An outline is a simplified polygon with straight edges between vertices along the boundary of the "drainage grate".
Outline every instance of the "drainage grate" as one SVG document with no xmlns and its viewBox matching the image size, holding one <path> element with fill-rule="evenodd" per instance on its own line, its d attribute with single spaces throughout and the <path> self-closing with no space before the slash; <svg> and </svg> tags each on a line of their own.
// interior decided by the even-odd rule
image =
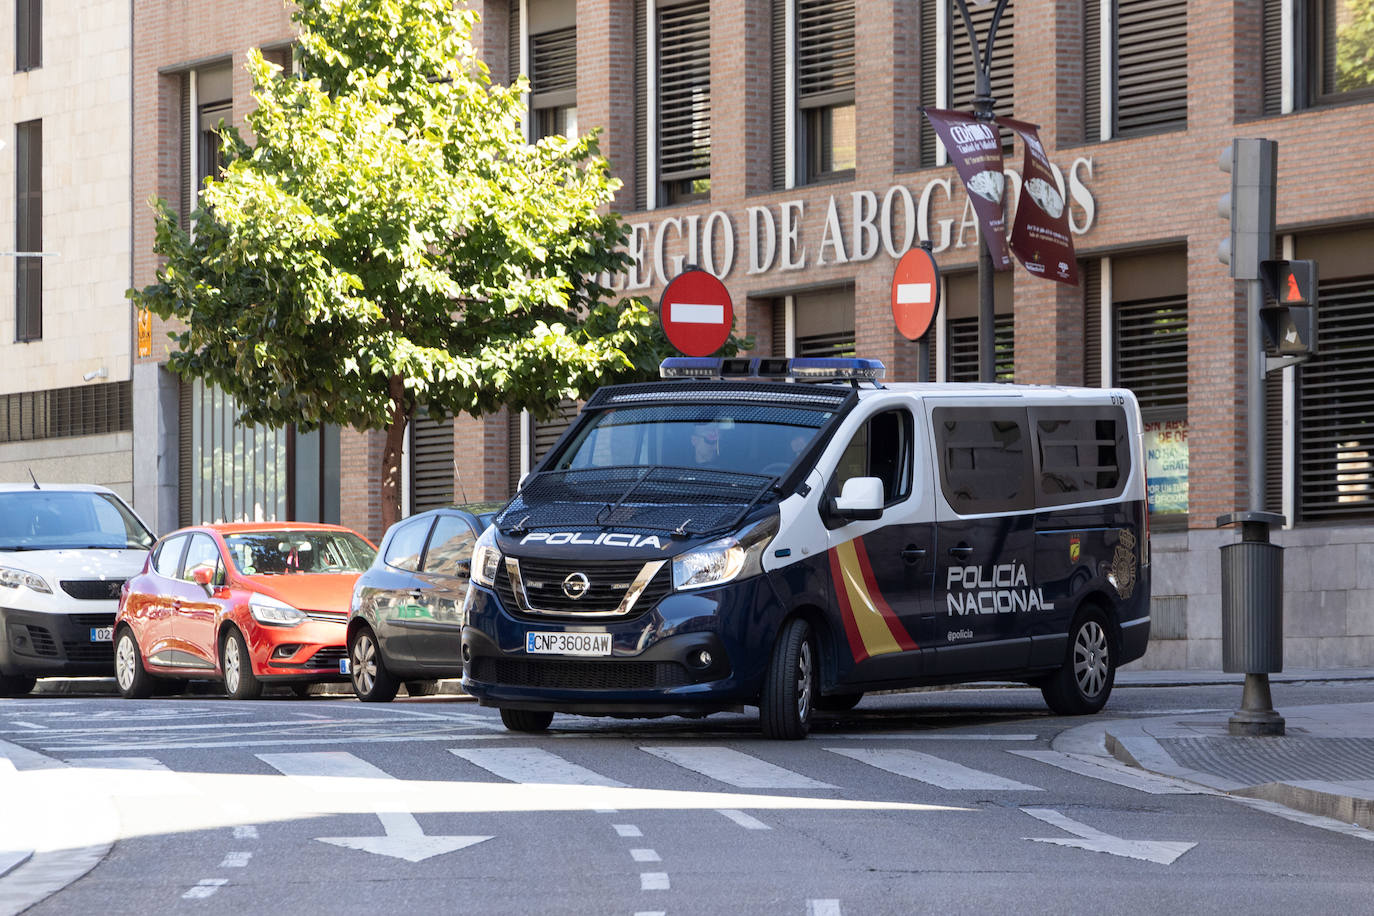
<svg viewBox="0 0 1374 916">
<path fill-rule="evenodd" d="M 1276 737 L 1176 738 L 1160 739 L 1160 743 L 1175 761 L 1186 767 L 1252 784 L 1299 780 L 1363 780 L 1369 777 L 1369 761 L 1374 758 L 1374 739 L 1346 738 L 1309 738 L 1293 736 Z"/>
</svg>

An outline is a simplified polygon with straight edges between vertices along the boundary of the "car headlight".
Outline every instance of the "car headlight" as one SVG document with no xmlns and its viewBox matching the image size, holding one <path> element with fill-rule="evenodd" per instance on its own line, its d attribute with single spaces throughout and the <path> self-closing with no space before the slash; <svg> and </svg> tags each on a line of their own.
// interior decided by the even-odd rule
<svg viewBox="0 0 1374 916">
<path fill-rule="evenodd" d="M 249 608 L 252 617 L 258 622 L 268 625 L 290 627 L 297 626 L 309 618 L 303 611 L 276 599 L 262 594 L 256 594 L 250 599 Z"/>
<path fill-rule="evenodd" d="M 39 575 L 23 570 L 5 567 L 0 567 L 0 587 L 17 588 L 26 587 L 35 592 L 51 594 L 52 590 L 45 580 Z"/>
<path fill-rule="evenodd" d="M 741 531 L 738 535 L 722 538 L 675 557 L 673 561 L 673 579 L 675 590 L 688 590 L 721 584 L 739 578 L 745 578 L 762 572 L 761 557 L 779 528 L 779 516 L 773 515 Z"/>
<path fill-rule="evenodd" d="M 489 526 L 479 537 L 474 548 L 471 571 L 471 580 L 486 587 L 494 587 L 494 582 L 501 558 L 501 554 L 495 543 L 495 526 Z"/>
</svg>

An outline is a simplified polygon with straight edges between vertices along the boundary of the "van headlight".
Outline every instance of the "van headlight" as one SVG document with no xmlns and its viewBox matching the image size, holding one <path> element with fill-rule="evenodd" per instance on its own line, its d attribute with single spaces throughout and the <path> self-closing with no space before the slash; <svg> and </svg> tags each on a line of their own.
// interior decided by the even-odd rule
<svg viewBox="0 0 1374 916">
<path fill-rule="evenodd" d="M 260 594 L 254 594 L 249 601 L 249 609 L 252 616 L 257 622 L 269 625 L 289 627 L 297 626 L 309 618 L 304 612 L 275 598 Z"/>
<path fill-rule="evenodd" d="M 23 570 L 6 567 L 0 567 L 0 587 L 15 588 L 26 587 L 35 592 L 51 594 L 52 590 L 45 580 L 39 575 Z"/>
<path fill-rule="evenodd" d="M 479 537 L 474 548 L 471 571 L 471 581 L 489 588 L 493 587 L 501 558 L 501 554 L 495 543 L 495 526 L 488 526 Z"/>
<path fill-rule="evenodd" d="M 773 515 L 741 531 L 738 535 L 721 538 L 675 557 L 672 562 L 674 589 L 687 590 L 717 585 L 758 574 L 762 571 L 761 557 L 779 528 L 779 515 Z"/>
</svg>

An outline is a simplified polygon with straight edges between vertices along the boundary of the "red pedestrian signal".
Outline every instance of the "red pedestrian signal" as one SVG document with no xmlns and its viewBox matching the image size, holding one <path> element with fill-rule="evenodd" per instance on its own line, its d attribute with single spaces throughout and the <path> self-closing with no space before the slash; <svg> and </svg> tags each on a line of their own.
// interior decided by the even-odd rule
<svg viewBox="0 0 1374 916">
<path fill-rule="evenodd" d="M 1291 273 L 1288 274 L 1287 290 L 1284 301 L 1289 302 L 1298 302 L 1305 301 L 1305 297 L 1301 293 L 1298 287 L 1296 277 Z"/>
</svg>

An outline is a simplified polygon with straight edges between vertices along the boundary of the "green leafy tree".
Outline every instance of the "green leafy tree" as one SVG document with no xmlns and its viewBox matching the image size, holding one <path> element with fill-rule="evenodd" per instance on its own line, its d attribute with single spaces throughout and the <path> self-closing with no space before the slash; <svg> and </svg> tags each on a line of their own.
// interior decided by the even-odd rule
<svg viewBox="0 0 1374 916">
<path fill-rule="evenodd" d="M 182 323 L 169 362 L 173 371 L 218 385 L 241 404 L 240 422 L 312 429 L 323 423 L 386 431 L 380 484 L 385 525 L 400 518 L 400 461 L 406 424 L 417 407 L 482 415 L 509 405 L 547 416 L 560 399 L 584 397 L 599 384 L 642 377 L 667 348 L 660 328 L 642 300 L 613 301 L 608 278 L 626 268 L 625 225 L 607 208 L 618 185 L 598 152 L 596 134 L 526 143 L 520 125 L 527 85 L 494 86 L 470 43 L 476 16 L 451 0 L 299 0 L 294 18 L 300 32 L 296 71 L 288 76 L 254 51 L 248 59 L 256 108 L 246 119 L 253 141 L 224 128 L 224 173 L 206 181 L 191 228 L 180 226 L 165 201 L 156 201 L 155 251 L 163 259 L 154 284 L 128 293 L 137 305 Z"/>
</svg>

